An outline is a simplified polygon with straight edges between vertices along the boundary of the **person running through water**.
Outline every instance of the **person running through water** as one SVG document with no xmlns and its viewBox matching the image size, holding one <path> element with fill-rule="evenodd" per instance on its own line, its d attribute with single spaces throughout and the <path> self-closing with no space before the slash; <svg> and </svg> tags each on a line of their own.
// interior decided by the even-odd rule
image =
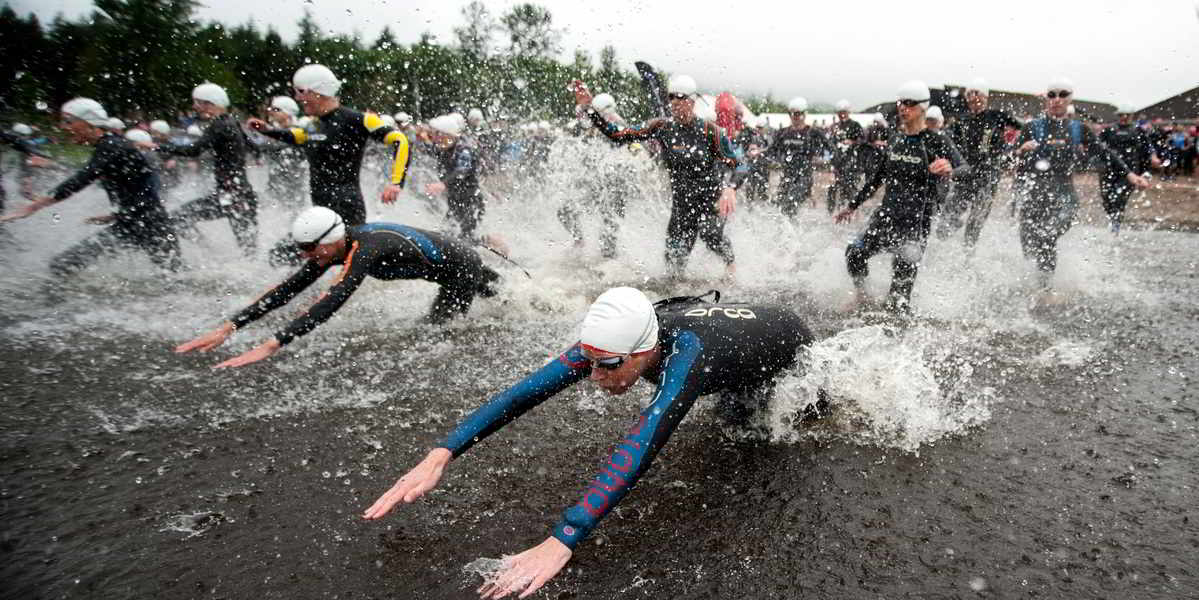
<svg viewBox="0 0 1199 600">
<path fill-rule="evenodd" d="M 297 211 L 303 201 L 300 195 L 307 196 L 307 185 L 300 182 L 308 177 L 305 172 L 307 167 L 305 152 L 301 147 L 266 138 L 259 146 L 260 152 L 265 155 L 267 166 L 267 192 L 275 201 Z M 299 122 L 300 106 L 289 96 L 274 96 L 265 110 L 267 118 L 276 128 L 282 129 L 296 127 L 303 129 Z"/>
<path fill-rule="evenodd" d="M 1134 124 L 1135 109 L 1130 105 L 1121 103 L 1117 111 L 1118 123 L 1100 132 L 1099 139 L 1121 157 L 1132 173 L 1145 175 L 1151 166 L 1157 168 L 1163 163 L 1155 151 L 1151 140 L 1145 132 Z M 1135 188 L 1115 169 L 1111 168 L 1110 162 L 1104 162 L 1100 174 L 1100 192 L 1104 209 L 1109 219 L 1109 226 L 1114 233 L 1119 233 L 1129 198 Z"/>
<path fill-rule="evenodd" d="M 833 149 L 831 162 L 834 170 L 834 181 L 828 190 L 828 213 L 833 214 L 841 207 L 849 204 L 858 188 L 862 173 L 862 167 L 857 145 L 864 140 L 864 128 L 850 117 L 850 102 L 843 99 L 836 102 L 836 120 L 829 130 L 830 143 Z"/>
<path fill-rule="evenodd" d="M 696 83 L 690 76 L 680 75 L 671 78 L 668 87 L 670 118 L 654 118 L 639 128 L 621 128 L 609 122 L 592 106 L 593 99 L 583 82 L 575 80 L 572 85 L 576 103 L 583 108 L 595 127 L 611 140 L 623 144 L 654 139 L 661 145 L 661 157 L 669 175 L 672 193 L 672 209 L 667 231 L 665 261 L 672 275 L 681 275 L 698 236 L 710 249 L 721 257 L 726 265 L 726 278 L 732 279 L 735 274 L 733 246 L 724 230 L 725 221 L 736 209 L 736 191 L 748 176 L 748 169 L 740 153 L 719 127 L 695 116 Z M 726 179 L 725 171 L 733 172 Z"/>
<path fill-rule="evenodd" d="M 85 166 L 53 190 L 49 196 L 37 196 L 32 203 L 0 218 L 1 223 L 26 217 L 46 207 L 66 199 L 98 179 L 117 210 L 112 214 L 88 218 L 86 223 L 109 226 L 54 257 L 50 265 L 50 272 L 60 279 L 68 277 L 121 248 L 136 248 L 146 252 L 154 263 L 173 272 L 180 267 L 179 244 L 160 197 L 158 180 L 146 158 L 129 140 L 104 128 L 110 119 L 101 105 L 93 99 L 79 97 L 61 106 L 61 127 L 69 133 L 75 143 L 94 146 L 94 151 Z"/>
<path fill-rule="evenodd" d="M 202 83 L 192 91 L 193 109 L 199 118 L 208 122 L 201 136 L 191 143 L 177 144 L 165 141 L 158 144 L 158 152 L 164 155 L 196 158 L 207 152 L 212 155 L 215 189 L 202 197 L 186 203 L 171 215 L 176 230 L 187 231 L 197 222 L 226 219 L 239 246 L 246 255 L 252 255 L 257 247 L 258 213 L 257 196 L 246 175 L 246 154 L 249 148 L 249 143 L 237 120 L 228 110 L 230 103 L 228 95 L 222 87 L 212 83 Z"/>
<path fill-rule="evenodd" d="M 1072 225 L 1078 202 L 1073 183 L 1073 173 L 1091 159 L 1097 159 L 1105 163 L 1104 172 L 1110 178 L 1121 178 L 1137 188 L 1149 187 L 1148 181 L 1131 170 L 1121 157 L 1097 138 L 1082 122 L 1068 117 L 1074 91 L 1072 81 L 1060 79 L 1048 84 L 1045 96 L 1045 115 L 1026 124 L 1016 142 L 1018 161 L 1017 184 L 1022 188 L 1019 229 L 1021 244 L 1025 257 L 1034 260 L 1039 271 L 1038 286 L 1043 293 L 1043 300 L 1053 301 L 1050 280 L 1057 266 L 1058 242 Z"/>
<path fill-rule="evenodd" d="M 424 321 L 438 325 L 467 312 L 475 296 L 490 297 L 495 296 L 500 275 L 483 264 L 476 252 L 456 239 L 433 232 L 397 224 L 378 222 L 349 227 L 332 209 L 312 206 L 299 215 L 293 223 L 292 238 L 298 250 L 307 260 L 299 270 L 211 332 L 178 346 L 174 352 L 208 351 L 222 344 L 232 333 L 289 302 L 335 265 L 342 265 L 341 271 L 330 288 L 303 314 L 262 344 L 236 357 L 217 364 L 215 368 L 239 367 L 266 359 L 297 337 L 304 335 L 333 316 L 369 276 L 380 280 L 421 279 L 438 284 L 440 289 Z"/>
<path fill-rule="evenodd" d="M 806 124 L 807 100 L 802 97 L 796 97 L 789 102 L 788 106 L 791 122 L 790 126 L 778 131 L 765 154 L 773 164 L 777 164 L 782 170 L 775 201 L 785 215 L 794 219 L 798 216 L 799 209 L 811 196 L 816 163 L 826 150 L 832 150 L 827 137 L 818 129 Z"/>
<path fill-rule="evenodd" d="M 626 161 L 632 159 L 625 148 L 616 148 L 611 141 L 598 139 L 598 134 L 581 136 L 580 143 L 581 154 L 578 158 L 586 165 L 587 171 L 576 182 L 578 196 L 568 198 L 559 208 L 557 215 L 564 228 L 570 233 L 575 247 L 581 249 L 584 245 L 584 236 L 580 216 L 585 211 L 593 208 L 600 213 L 602 224 L 600 236 L 601 254 L 604 258 L 616 258 L 620 225 L 625 213 L 626 199 L 632 192 L 629 185 Z M 592 106 L 607 121 L 623 128 L 625 121 L 616 111 L 616 99 L 609 94 L 601 92 L 592 101 Z"/>
<path fill-rule="evenodd" d="M 24 156 L 20 171 L 20 192 L 22 197 L 32 200 L 32 177 L 28 169 L 34 167 L 49 167 L 52 163 L 48 157 L 38 150 L 27 140 L 34 132 L 28 125 L 18 123 L 9 131 L 0 130 L 0 145 L 8 146 Z M 2 183 L 3 171 L 3 154 L 0 152 L 0 214 L 5 210 L 5 191 Z"/>
<path fill-rule="evenodd" d="M 938 181 L 953 171 L 952 154 L 947 140 L 941 135 L 927 129 L 925 116 L 930 100 L 929 90 L 922 81 L 909 81 L 900 87 L 897 94 L 899 129 L 889 141 L 884 161 L 846 208 L 834 215 L 835 223 L 849 222 L 856 209 L 868 200 L 880 186 L 886 185 L 883 201 L 871 216 L 864 232 L 846 248 L 847 269 L 853 281 L 854 291 L 848 309 L 855 309 L 867 300 L 865 283 L 869 273 L 868 259 L 881 252 L 893 253 L 892 278 L 887 304 L 887 309 L 901 313 L 910 312 L 911 295 L 919 264 L 924 251 L 936 202 Z"/>
<path fill-rule="evenodd" d="M 448 210 L 447 216 L 458 225 L 460 236 L 474 244 L 483 242 L 476 232 L 485 209 L 484 198 L 479 186 L 479 170 L 481 165 L 479 151 L 472 141 L 463 136 L 464 122 L 453 113 L 432 118 L 429 122 L 438 165 L 439 181 L 426 184 L 424 190 L 430 197 L 445 193 Z"/>
<path fill-rule="evenodd" d="M 982 229 L 990 213 L 1000 178 L 1002 160 L 1007 149 L 1005 138 L 1007 129 L 1021 130 L 1022 124 L 1005 111 L 988 108 L 989 88 L 985 80 L 977 78 L 964 90 L 968 114 L 958 118 L 948 129 L 949 137 L 960 151 L 971 170 L 970 174 L 955 178 L 953 193 L 947 200 L 938 227 L 938 238 L 946 239 L 962 226 L 962 215 L 966 216 L 965 222 L 964 245 L 971 252 L 977 244 Z"/>
<path fill-rule="evenodd" d="M 338 94 L 342 83 L 326 66 L 315 64 L 302 66 L 293 76 L 295 99 L 307 115 L 312 117 L 307 127 L 271 128 L 262 119 L 252 118 L 247 121 L 248 127 L 268 137 L 301 147 L 306 151 L 309 166 L 310 190 L 313 205 L 327 207 L 335 212 L 350 226 L 363 224 L 366 219 L 366 209 L 360 184 L 360 173 L 366 141 L 373 140 L 395 147 L 389 183 L 383 190 L 382 201 L 386 204 L 394 203 L 403 187 L 409 163 L 409 140 L 401 131 L 387 127 L 379 115 L 371 112 L 363 113 L 342 106 Z M 273 252 L 273 258 L 278 261 L 287 259 L 284 243 Z"/>
<path fill-rule="evenodd" d="M 479 591 L 483 598 L 499 598 L 516 591 L 522 598 L 531 595 L 562 569 L 579 545 L 638 482 L 699 397 L 719 393 L 722 418 L 731 425 L 745 425 L 769 397 L 776 375 L 797 365 L 799 352 L 814 340 L 803 320 L 787 308 L 767 305 L 704 303 L 696 299 L 652 303 L 640 290 L 620 286 L 603 292 L 585 313 L 579 341 L 537 371 L 492 398 L 466 418 L 447 437 L 363 513 L 365 520 L 381 519 L 399 504 L 413 503 L 437 486 L 451 461 L 526 412 L 578 382 L 588 378 L 611 396 L 622 395 L 641 378 L 657 386 L 650 401 L 594 480 L 586 486 L 579 502 L 566 510 L 545 541 L 506 560 L 501 572 L 487 581 Z M 792 417 L 797 423 L 818 415 L 828 402 L 821 400 Z"/>
</svg>

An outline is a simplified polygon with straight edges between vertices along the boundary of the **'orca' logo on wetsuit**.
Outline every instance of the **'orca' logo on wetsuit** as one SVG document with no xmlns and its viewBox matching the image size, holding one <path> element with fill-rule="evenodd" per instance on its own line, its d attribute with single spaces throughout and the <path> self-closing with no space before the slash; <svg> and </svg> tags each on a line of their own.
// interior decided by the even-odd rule
<svg viewBox="0 0 1199 600">
<path fill-rule="evenodd" d="M 756 319 L 756 314 L 751 310 L 743 308 L 735 308 L 714 307 L 710 308 L 698 308 L 687 311 L 684 316 L 695 317 L 700 317 L 711 316 L 715 314 L 722 314 L 728 318 L 735 319 Z"/>
</svg>

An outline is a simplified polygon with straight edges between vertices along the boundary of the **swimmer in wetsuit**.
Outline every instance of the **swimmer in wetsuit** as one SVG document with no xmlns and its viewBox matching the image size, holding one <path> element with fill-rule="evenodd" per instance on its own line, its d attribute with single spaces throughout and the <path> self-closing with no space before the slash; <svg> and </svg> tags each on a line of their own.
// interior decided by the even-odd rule
<svg viewBox="0 0 1199 600">
<path fill-rule="evenodd" d="M 555 575 L 568 562 L 577 546 L 634 486 L 700 396 L 720 393 L 724 402 L 739 402 L 768 393 L 777 374 L 797 364 L 797 353 L 814 340 L 802 319 L 786 308 L 743 304 L 667 303 L 652 305 L 642 292 L 632 288 L 612 288 L 600 296 L 590 308 L 583 322 L 580 341 L 537 371 L 480 407 L 364 513 L 364 519 L 382 519 L 397 503 L 411 503 L 435 487 L 449 463 L 479 441 L 566 388 L 588 378 L 612 395 L 624 394 L 641 377 L 657 385 L 650 402 L 594 480 L 588 484 L 580 501 L 568 509 L 544 542 L 507 560 L 504 571 L 480 589 L 481 596 L 494 599 L 515 591 L 527 597 Z M 743 413 L 754 408 L 743 404 Z"/>
<path fill-rule="evenodd" d="M 88 237 L 53 258 L 49 270 L 58 278 L 65 278 L 89 266 L 102 257 L 123 247 L 141 249 L 159 266 L 172 271 L 180 268 L 179 245 L 160 198 L 158 179 L 147 158 L 128 140 L 103 128 L 109 119 L 103 107 L 93 99 L 76 98 L 61 106 L 61 128 L 67 131 L 76 143 L 92 145 L 94 150 L 86 165 L 54 189 L 49 196 L 37 196 L 32 203 L 0 218 L 0 223 L 27 217 L 37 211 L 68 198 L 94 181 L 99 181 L 115 208 L 115 213 L 88 218 L 87 224 L 109 225 L 98 233 Z"/>
<path fill-rule="evenodd" d="M 363 224 L 366 218 L 366 209 L 360 185 L 360 173 L 365 144 L 371 139 L 395 147 L 389 185 L 384 188 L 382 199 L 387 204 L 394 203 L 404 184 L 410 157 L 408 138 L 400 131 L 387 126 L 379 115 L 369 112 L 363 113 L 341 106 L 338 94 L 341 83 L 326 66 L 312 64 L 301 67 L 293 77 L 296 101 L 312 119 L 306 128 L 271 129 L 263 120 L 251 118 L 246 125 L 270 138 L 301 147 L 306 151 L 309 167 L 312 204 L 333 209 L 350 227 Z"/>
<path fill-rule="evenodd" d="M 440 289 L 426 319 L 430 323 L 441 323 L 467 311 L 475 296 L 492 297 L 500 275 L 484 265 L 476 252 L 459 241 L 437 233 L 391 223 L 376 223 L 347 227 L 337 214 L 325 207 L 312 207 L 297 217 L 293 226 L 293 239 L 307 260 L 299 271 L 235 315 L 215 330 L 175 348 L 177 353 L 216 348 L 236 330 L 283 306 L 315 282 L 336 263 L 344 267 L 332 286 L 303 314 L 265 343 L 241 355 L 218 364 L 215 368 L 238 367 L 265 359 L 296 338 L 307 333 L 331 317 L 341 307 L 368 276 L 383 280 L 420 279 L 439 284 Z"/>
</svg>

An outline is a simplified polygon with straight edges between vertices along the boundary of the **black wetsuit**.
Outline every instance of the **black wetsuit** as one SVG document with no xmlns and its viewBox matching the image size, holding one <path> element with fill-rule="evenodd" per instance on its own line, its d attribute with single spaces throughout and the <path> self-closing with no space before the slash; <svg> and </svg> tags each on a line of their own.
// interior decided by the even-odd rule
<svg viewBox="0 0 1199 600">
<path fill-rule="evenodd" d="M 307 159 L 304 150 L 296 146 L 270 139 L 263 138 L 258 145 L 258 152 L 265 157 L 267 169 L 267 193 L 282 205 L 290 207 L 300 207 L 308 196 L 307 171 Z"/>
<path fill-rule="evenodd" d="M 833 124 L 829 132 L 830 144 L 833 150 L 832 163 L 834 174 L 834 181 L 828 192 L 828 212 L 833 213 L 839 206 L 849 204 L 857 189 L 862 173 L 862 167 L 858 148 L 864 137 L 864 131 L 861 125 L 852 119 L 846 118 Z"/>
<path fill-rule="evenodd" d="M 476 231 L 485 209 L 484 199 L 479 186 L 480 155 L 472 140 L 460 135 L 450 148 L 436 148 L 437 165 L 440 181 L 446 186 L 447 216 L 457 223 L 462 238 L 473 243 L 479 243 Z"/>
<path fill-rule="evenodd" d="M 598 112 L 589 108 L 587 113 L 593 124 L 608 138 L 619 143 L 649 140 L 657 141 L 662 147 L 661 158 L 670 178 L 672 193 L 672 210 L 667 232 L 665 257 L 667 265 L 678 272 L 682 270 L 698 236 L 714 252 L 721 256 L 726 264 L 732 264 L 735 259 L 731 242 L 724 232 L 725 220 L 719 214 L 717 206 L 726 171 L 733 171 L 727 185 L 738 189 L 749 172 L 741 154 L 718 126 L 696 117 L 689 123 L 663 118 L 654 119 L 639 128 L 621 128 L 604 120 Z"/>
<path fill-rule="evenodd" d="M 1099 140 L 1081 121 L 1041 117 L 1026 124 L 1015 144 L 1017 148 L 1029 141 L 1038 141 L 1039 147 L 1019 156 L 1017 183 L 1021 188 L 1020 227 L 1020 239 L 1025 256 L 1034 260 L 1046 278 L 1041 283 L 1048 284 L 1047 275 L 1056 270 L 1058 241 L 1072 226 L 1078 203 L 1072 177 L 1075 170 L 1090 160 L 1097 159 L 1107 163 L 1105 170 L 1115 176 L 1126 177 L 1130 170 L 1122 159 Z"/>
<path fill-rule="evenodd" d="M 559 219 L 577 245 L 581 245 L 584 239 L 580 216 L 583 211 L 594 208 L 601 215 L 602 227 L 600 235 L 601 253 L 604 258 L 614 258 L 617 254 L 617 244 L 621 222 L 625 215 L 627 197 L 633 193 L 626 171 L 616 153 L 626 151 L 609 140 L 586 136 L 578 142 L 582 145 L 581 159 L 587 172 L 575 181 L 579 192 L 578 196 L 568 198 L 560 207 L 557 214 Z M 612 117 L 619 126 L 624 124 L 623 119 L 613 113 Z"/>
<path fill-rule="evenodd" d="M 748 172 L 745 183 L 743 187 L 748 206 L 763 203 L 768 199 L 769 177 L 769 161 L 766 153 L 769 146 L 768 140 L 761 134 L 752 128 L 745 127 L 732 142 L 744 153 Z M 751 157 L 749 152 L 756 147 L 759 152 L 756 157 Z"/>
<path fill-rule="evenodd" d="M 409 141 L 401 132 L 386 126 L 375 113 L 361 113 L 345 107 L 338 107 L 327 114 L 313 118 L 306 128 L 271 129 L 261 132 L 266 136 L 304 148 L 308 158 L 312 204 L 329 208 L 340 215 L 348 225 L 358 225 L 365 222 L 366 210 L 360 184 L 360 170 L 366 143 L 370 138 L 396 147 L 390 183 L 403 186 L 409 159 Z"/>
<path fill-rule="evenodd" d="M 246 154 L 249 150 L 249 143 L 238 121 L 230 113 L 225 113 L 210 121 L 200 138 L 189 144 L 161 143 L 158 148 L 161 154 L 196 158 L 207 152 L 212 156 L 216 188 L 208 194 L 185 204 L 171 215 L 175 230 L 183 231 L 196 222 L 227 218 L 237 243 L 246 254 L 252 253 L 257 248 L 257 197 L 246 175 Z"/>
<path fill-rule="evenodd" d="M 782 129 L 777 133 L 766 154 L 770 161 L 779 166 L 782 172 L 775 201 L 785 215 L 795 217 L 802 204 L 810 198 L 816 164 L 825 152 L 832 149 L 826 136 L 818 129 L 806 124 L 802 129 L 793 126 Z"/>
<path fill-rule="evenodd" d="M 92 156 L 84 167 L 53 190 L 51 196 L 60 202 L 98 179 L 116 210 L 114 223 L 56 256 L 51 262 L 50 269 L 56 276 L 65 277 L 85 268 L 103 256 L 122 247 L 135 247 L 145 251 L 156 264 L 173 271 L 180 267 L 179 244 L 159 195 L 157 177 L 146 158 L 129 140 L 112 133 L 105 133 L 96 143 Z"/>
<path fill-rule="evenodd" d="M 848 208 L 857 210 L 883 184 L 886 188 L 881 204 L 870 217 L 865 231 L 846 248 L 847 269 L 857 287 L 863 286 L 868 274 L 868 259 L 881 252 L 890 251 L 893 255 L 890 301 L 896 308 L 905 309 L 909 307 L 912 290 L 929 232 L 932 214 L 936 208 L 938 177 L 929 172 L 930 163 L 942 158 L 958 165 L 948 140 L 941 134 L 926 129 L 915 135 L 895 132 L 888 143 L 884 161 L 850 203 Z"/>
<path fill-rule="evenodd" d="M 310 259 L 291 277 L 236 314 L 231 320 L 238 329 L 284 305 L 315 282 L 336 263 L 344 266 L 332 286 L 305 313 L 274 335 L 280 343 L 286 344 L 310 331 L 331 317 L 350 297 L 368 276 L 381 280 L 420 279 L 439 284 L 440 289 L 426 319 L 433 323 L 441 323 L 467 311 L 476 295 L 489 297 L 495 294 L 494 286 L 500 276 L 483 264 L 475 251 L 456 240 L 438 233 L 391 223 L 371 223 L 348 228 L 347 234 L 347 252 L 345 257 L 330 264 L 322 265 Z"/>
<path fill-rule="evenodd" d="M 812 333 L 798 316 L 785 308 L 742 304 L 705 304 L 701 303 L 658 307 L 660 361 L 657 367 L 644 372 L 643 378 L 657 386 L 651 402 L 584 492 L 581 501 L 566 511 L 563 519 L 554 527 L 552 535 L 571 549 L 575 548 L 635 485 L 699 397 L 720 392 L 723 401 L 737 404 L 760 401 L 771 389 L 776 375 L 796 365 L 798 352 L 813 341 Z M 590 375 L 590 363 L 584 358 L 578 343 L 555 359 L 504 392 L 497 395 L 466 418 L 441 444 L 457 457 L 479 441 L 546 400 Z"/>
<path fill-rule="evenodd" d="M 1006 150 L 1005 133 L 1007 128 L 1022 129 L 1022 124 L 1005 112 L 994 109 L 987 109 L 977 113 L 972 113 L 959 118 L 948 130 L 949 137 L 961 151 L 966 161 L 973 168 L 970 174 L 955 178 L 953 194 L 945 204 L 937 235 L 943 240 L 963 225 L 961 216 L 966 215 L 964 244 L 971 249 L 977 242 L 991 210 L 1001 173 L 1001 161 Z"/>
<path fill-rule="evenodd" d="M 1099 139 L 1120 156 L 1131 171 L 1137 174 L 1147 173 L 1151 165 L 1151 159 L 1155 154 L 1152 142 L 1147 134 L 1133 124 L 1112 126 L 1100 132 Z M 1135 188 L 1127 179 L 1105 162 L 1100 175 L 1100 190 L 1104 209 L 1109 218 L 1111 227 L 1115 232 L 1119 230 L 1128 200 Z"/>
</svg>

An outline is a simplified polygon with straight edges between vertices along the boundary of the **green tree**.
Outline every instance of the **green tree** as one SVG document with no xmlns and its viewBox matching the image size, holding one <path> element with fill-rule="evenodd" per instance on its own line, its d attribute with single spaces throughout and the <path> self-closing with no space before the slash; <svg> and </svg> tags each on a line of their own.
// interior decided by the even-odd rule
<svg viewBox="0 0 1199 600">
<path fill-rule="evenodd" d="M 560 50 L 561 31 L 552 26 L 552 14 L 548 9 L 532 3 L 524 3 L 516 6 L 500 18 L 503 29 L 509 39 L 509 54 L 514 57 L 527 58 L 553 58 Z"/>
</svg>

